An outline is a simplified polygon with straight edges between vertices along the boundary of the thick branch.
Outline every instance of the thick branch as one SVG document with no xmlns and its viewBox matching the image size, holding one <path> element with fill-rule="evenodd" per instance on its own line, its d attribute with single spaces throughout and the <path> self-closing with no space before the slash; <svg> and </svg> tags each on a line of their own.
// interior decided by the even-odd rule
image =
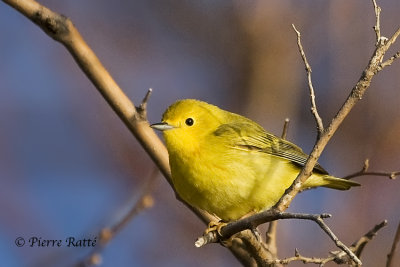
<svg viewBox="0 0 400 267">
<path fill-rule="evenodd" d="M 82 37 L 79 32 L 74 26 L 70 19 L 51 10 L 33 0 L 2 0 L 6 3 L 18 11 L 40 27 L 52 38 L 65 46 L 71 54 L 81 69 L 92 82 L 96 88 L 133 134 L 153 160 L 172 187 L 171 176 L 168 159 L 168 153 L 164 145 L 155 133 L 149 126 L 146 116 L 146 106 L 151 90 L 148 91 L 141 105 L 136 109 L 134 105 L 123 92 Z M 207 223 L 212 220 L 216 220 L 213 216 L 186 203 L 176 194 L 177 199 L 181 201 L 199 217 L 202 221 Z M 239 258 L 244 257 L 242 251 L 234 246 L 229 248 L 236 257 Z M 243 238 L 254 239 L 251 235 L 243 235 Z"/>
<path fill-rule="evenodd" d="M 138 140 L 157 165 L 166 178 L 170 181 L 170 174 L 167 150 L 159 138 L 149 126 L 148 122 L 140 116 L 134 105 L 128 98 L 114 80 L 95 54 L 83 39 L 79 32 L 74 26 L 70 19 L 47 8 L 32 0 L 18 1 L 20 0 L 2 0 L 20 12 L 40 27 L 48 35 L 65 46 L 71 54 L 81 69 L 92 82 L 108 103 Z"/>
<path fill-rule="evenodd" d="M 168 153 L 165 146 L 155 133 L 149 126 L 146 116 L 146 104 L 151 91 L 150 89 L 137 110 L 133 104 L 113 79 L 92 50 L 87 44 L 73 24 L 70 19 L 51 10 L 41 5 L 33 0 L 2 0 L 20 12 L 44 30 L 45 33 L 65 46 L 71 54 L 81 69 L 92 82 L 96 88 L 133 134 L 156 164 L 172 187 L 171 177 L 168 159 Z M 211 220 L 211 216 L 203 211 L 190 207 L 200 219 L 207 222 Z"/>
</svg>

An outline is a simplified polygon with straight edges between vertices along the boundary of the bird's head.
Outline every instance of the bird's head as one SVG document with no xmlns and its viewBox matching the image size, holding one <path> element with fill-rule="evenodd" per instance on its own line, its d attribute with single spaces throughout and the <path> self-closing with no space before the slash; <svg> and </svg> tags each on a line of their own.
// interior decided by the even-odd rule
<svg viewBox="0 0 400 267">
<path fill-rule="evenodd" d="M 167 144 L 168 150 L 175 149 L 175 150 L 184 149 L 199 149 L 206 136 L 214 131 L 222 124 L 224 116 L 224 111 L 213 105 L 201 101 L 190 99 L 186 99 L 184 100 L 180 100 L 171 105 L 164 113 L 162 117 L 162 121 L 151 125 L 152 128 L 162 131 Z"/>
</svg>

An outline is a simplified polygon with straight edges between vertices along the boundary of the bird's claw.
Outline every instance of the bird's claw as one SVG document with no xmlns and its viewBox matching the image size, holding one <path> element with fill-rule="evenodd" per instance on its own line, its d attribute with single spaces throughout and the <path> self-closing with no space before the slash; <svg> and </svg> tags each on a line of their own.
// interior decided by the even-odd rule
<svg viewBox="0 0 400 267">
<path fill-rule="evenodd" d="M 221 229 L 227 225 L 227 223 L 221 221 L 215 222 L 217 221 L 211 221 L 208 225 L 208 226 L 204 233 L 206 235 L 210 232 L 215 231 L 219 234 L 218 235 L 222 236 L 221 231 Z"/>
</svg>

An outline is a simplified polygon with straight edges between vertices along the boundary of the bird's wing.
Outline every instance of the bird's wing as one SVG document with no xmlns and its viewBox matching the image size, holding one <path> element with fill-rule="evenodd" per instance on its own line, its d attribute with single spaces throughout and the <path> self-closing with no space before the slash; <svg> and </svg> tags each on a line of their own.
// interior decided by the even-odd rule
<svg viewBox="0 0 400 267">
<path fill-rule="evenodd" d="M 223 124 L 218 127 L 213 133 L 215 136 L 219 137 L 230 146 L 239 149 L 252 151 L 256 150 L 265 153 L 288 160 L 303 167 L 307 159 L 308 155 L 303 152 L 301 148 L 290 142 L 268 133 L 260 126 L 250 121 L 248 122 L 238 122 Z M 325 170 L 317 163 L 314 170 L 324 174 L 328 172 Z"/>
</svg>

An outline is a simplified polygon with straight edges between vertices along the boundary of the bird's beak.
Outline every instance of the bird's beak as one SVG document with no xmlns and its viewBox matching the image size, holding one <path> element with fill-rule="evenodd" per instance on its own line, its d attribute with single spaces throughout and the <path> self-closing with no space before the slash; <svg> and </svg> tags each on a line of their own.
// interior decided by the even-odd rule
<svg viewBox="0 0 400 267">
<path fill-rule="evenodd" d="M 157 123 L 150 125 L 151 128 L 162 131 L 169 130 L 175 128 L 174 126 L 167 124 L 169 123 L 163 122 L 159 122 L 161 123 Z"/>
</svg>

